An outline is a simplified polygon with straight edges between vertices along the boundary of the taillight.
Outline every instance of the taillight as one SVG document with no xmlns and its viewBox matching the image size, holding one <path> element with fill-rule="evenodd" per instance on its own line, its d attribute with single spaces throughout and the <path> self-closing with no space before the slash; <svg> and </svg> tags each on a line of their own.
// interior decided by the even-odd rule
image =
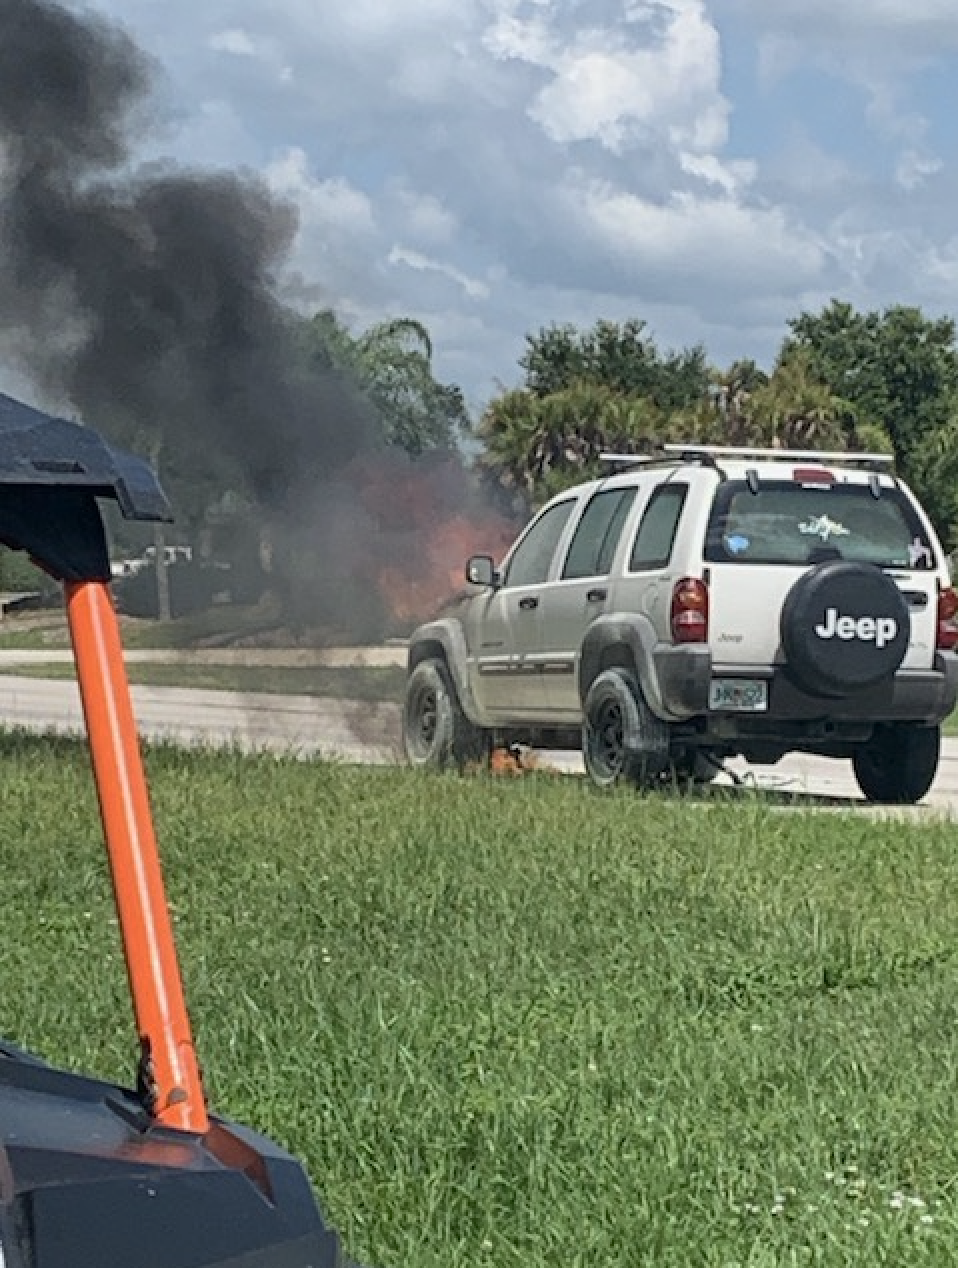
<svg viewBox="0 0 958 1268">
<path fill-rule="evenodd" d="M 940 591 L 938 599 L 937 614 L 937 628 L 936 647 L 940 650 L 953 650 L 958 644 L 958 593 L 952 586 Z"/>
<path fill-rule="evenodd" d="M 709 605 L 707 585 L 700 578 L 683 578 L 675 583 L 672 594 L 670 617 L 673 643 L 703 643 L 708 641 L 708 615 Z"/>
</svg>

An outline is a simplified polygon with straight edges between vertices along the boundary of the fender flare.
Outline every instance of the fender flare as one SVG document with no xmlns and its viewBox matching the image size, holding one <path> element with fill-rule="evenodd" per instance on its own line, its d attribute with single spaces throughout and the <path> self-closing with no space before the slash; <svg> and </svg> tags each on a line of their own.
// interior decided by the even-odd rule
<svg viewBox="0 0 958 1268">
<path fill-rule="evenodd" d="M 640 614 L 618 615 L 600 616 L 589 627 L 581 648 L 578 673 L 578 689 L 582 704 L 593 681 L 604 668 L 619 664 L 634 671 L 648 706 L 660 717 L 667 718 L 671 715 L 665 704 L 654 666 L 654 651 L 658 641 L 654 628 L 648 618 Z"/>
<path fill-rule="evenodd" d="M 454 618 L 443 618 L 418 627 L 410 638 L 407 656 L 407 674 L 424 660 L 432 658 L 443 658 L 451 676 L 463 711 L 469 721 L 478 726 L 487 725 L 477 707 L 469 682 L 467 669 L 468 659 L 468 648 L 462 623 Z"/>
</svg>

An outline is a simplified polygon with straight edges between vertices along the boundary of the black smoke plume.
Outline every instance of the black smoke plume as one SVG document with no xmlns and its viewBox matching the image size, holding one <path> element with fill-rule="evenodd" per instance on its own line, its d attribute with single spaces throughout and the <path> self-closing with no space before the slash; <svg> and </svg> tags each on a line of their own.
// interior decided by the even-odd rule
<svg viewBox="0 0 958 1268">
<path fill-rule="evenodd" d="M 121 28 L 46 0 L 0 0 L 0 333 L 7 356 L 26 372 L 47 399 L 68 403 L 81 418 L 159 455 L 161 464 L 203 463 L 211 454 L 232 467 L 261 511 L 278 561 L 299 557 L 286 589 L 295 587 L 300 605 L 333 606 L 351 570 L 345 557 L 323 572 L 324 544 L 333 524 L 323 505 L 352 507 L 349 530 L 335 532 L 336 549 L 355 550 L 374 527 L 336 484 L 337 473 L 383 443 L 378 419 L 341 378 L 312 371 L 297 350 L 294 316 L 277 296 L 277 278 L 296 229 L 295 216 L 254 175 L 133 166 L 133 154 L 149 119 L 154 67 Z M 293 526 L 309 524 L 312 543 L 293 542 Z"/>
</svg>

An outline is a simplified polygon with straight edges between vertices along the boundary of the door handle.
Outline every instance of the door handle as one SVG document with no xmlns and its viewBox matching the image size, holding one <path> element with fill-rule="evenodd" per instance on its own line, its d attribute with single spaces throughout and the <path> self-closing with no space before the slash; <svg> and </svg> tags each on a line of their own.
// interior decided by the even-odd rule
<svg viewBox="0 0 958 1268">
<path fill-rule="evenodd" d="M 518 605 L 521 610 L 532 610 L 538 607 L 539 600 L 535 597 L 528 596 L 520 599 Z"/>
<path fill-rule="evenodd" d="M 588 591 L 586 596 L 587 602 L 599 602 L 604 601 L 608 595 L 606 588 L 595 588 Z"/>
</svg>

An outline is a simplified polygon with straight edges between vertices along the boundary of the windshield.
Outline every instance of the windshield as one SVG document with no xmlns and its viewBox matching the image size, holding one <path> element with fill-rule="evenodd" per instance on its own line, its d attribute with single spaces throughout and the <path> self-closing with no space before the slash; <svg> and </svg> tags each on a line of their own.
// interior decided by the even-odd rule
<svg viewBox="0 0 958 1268">
<path fill-rule="evenodd" d="M 731 481 L 718 488 L 707 535 L 706 559 L 713 562 L 801 565 L 837 558 L 895 568 L 926 570 L 936 567 L 935 547 L 907 499 L 898 489 L 883 487 L 877 498 L 868 485 L 850 484 L 807 486 L 784 481 L 762 483 L 754 493 L 745 482 Z"/>
</svg>

